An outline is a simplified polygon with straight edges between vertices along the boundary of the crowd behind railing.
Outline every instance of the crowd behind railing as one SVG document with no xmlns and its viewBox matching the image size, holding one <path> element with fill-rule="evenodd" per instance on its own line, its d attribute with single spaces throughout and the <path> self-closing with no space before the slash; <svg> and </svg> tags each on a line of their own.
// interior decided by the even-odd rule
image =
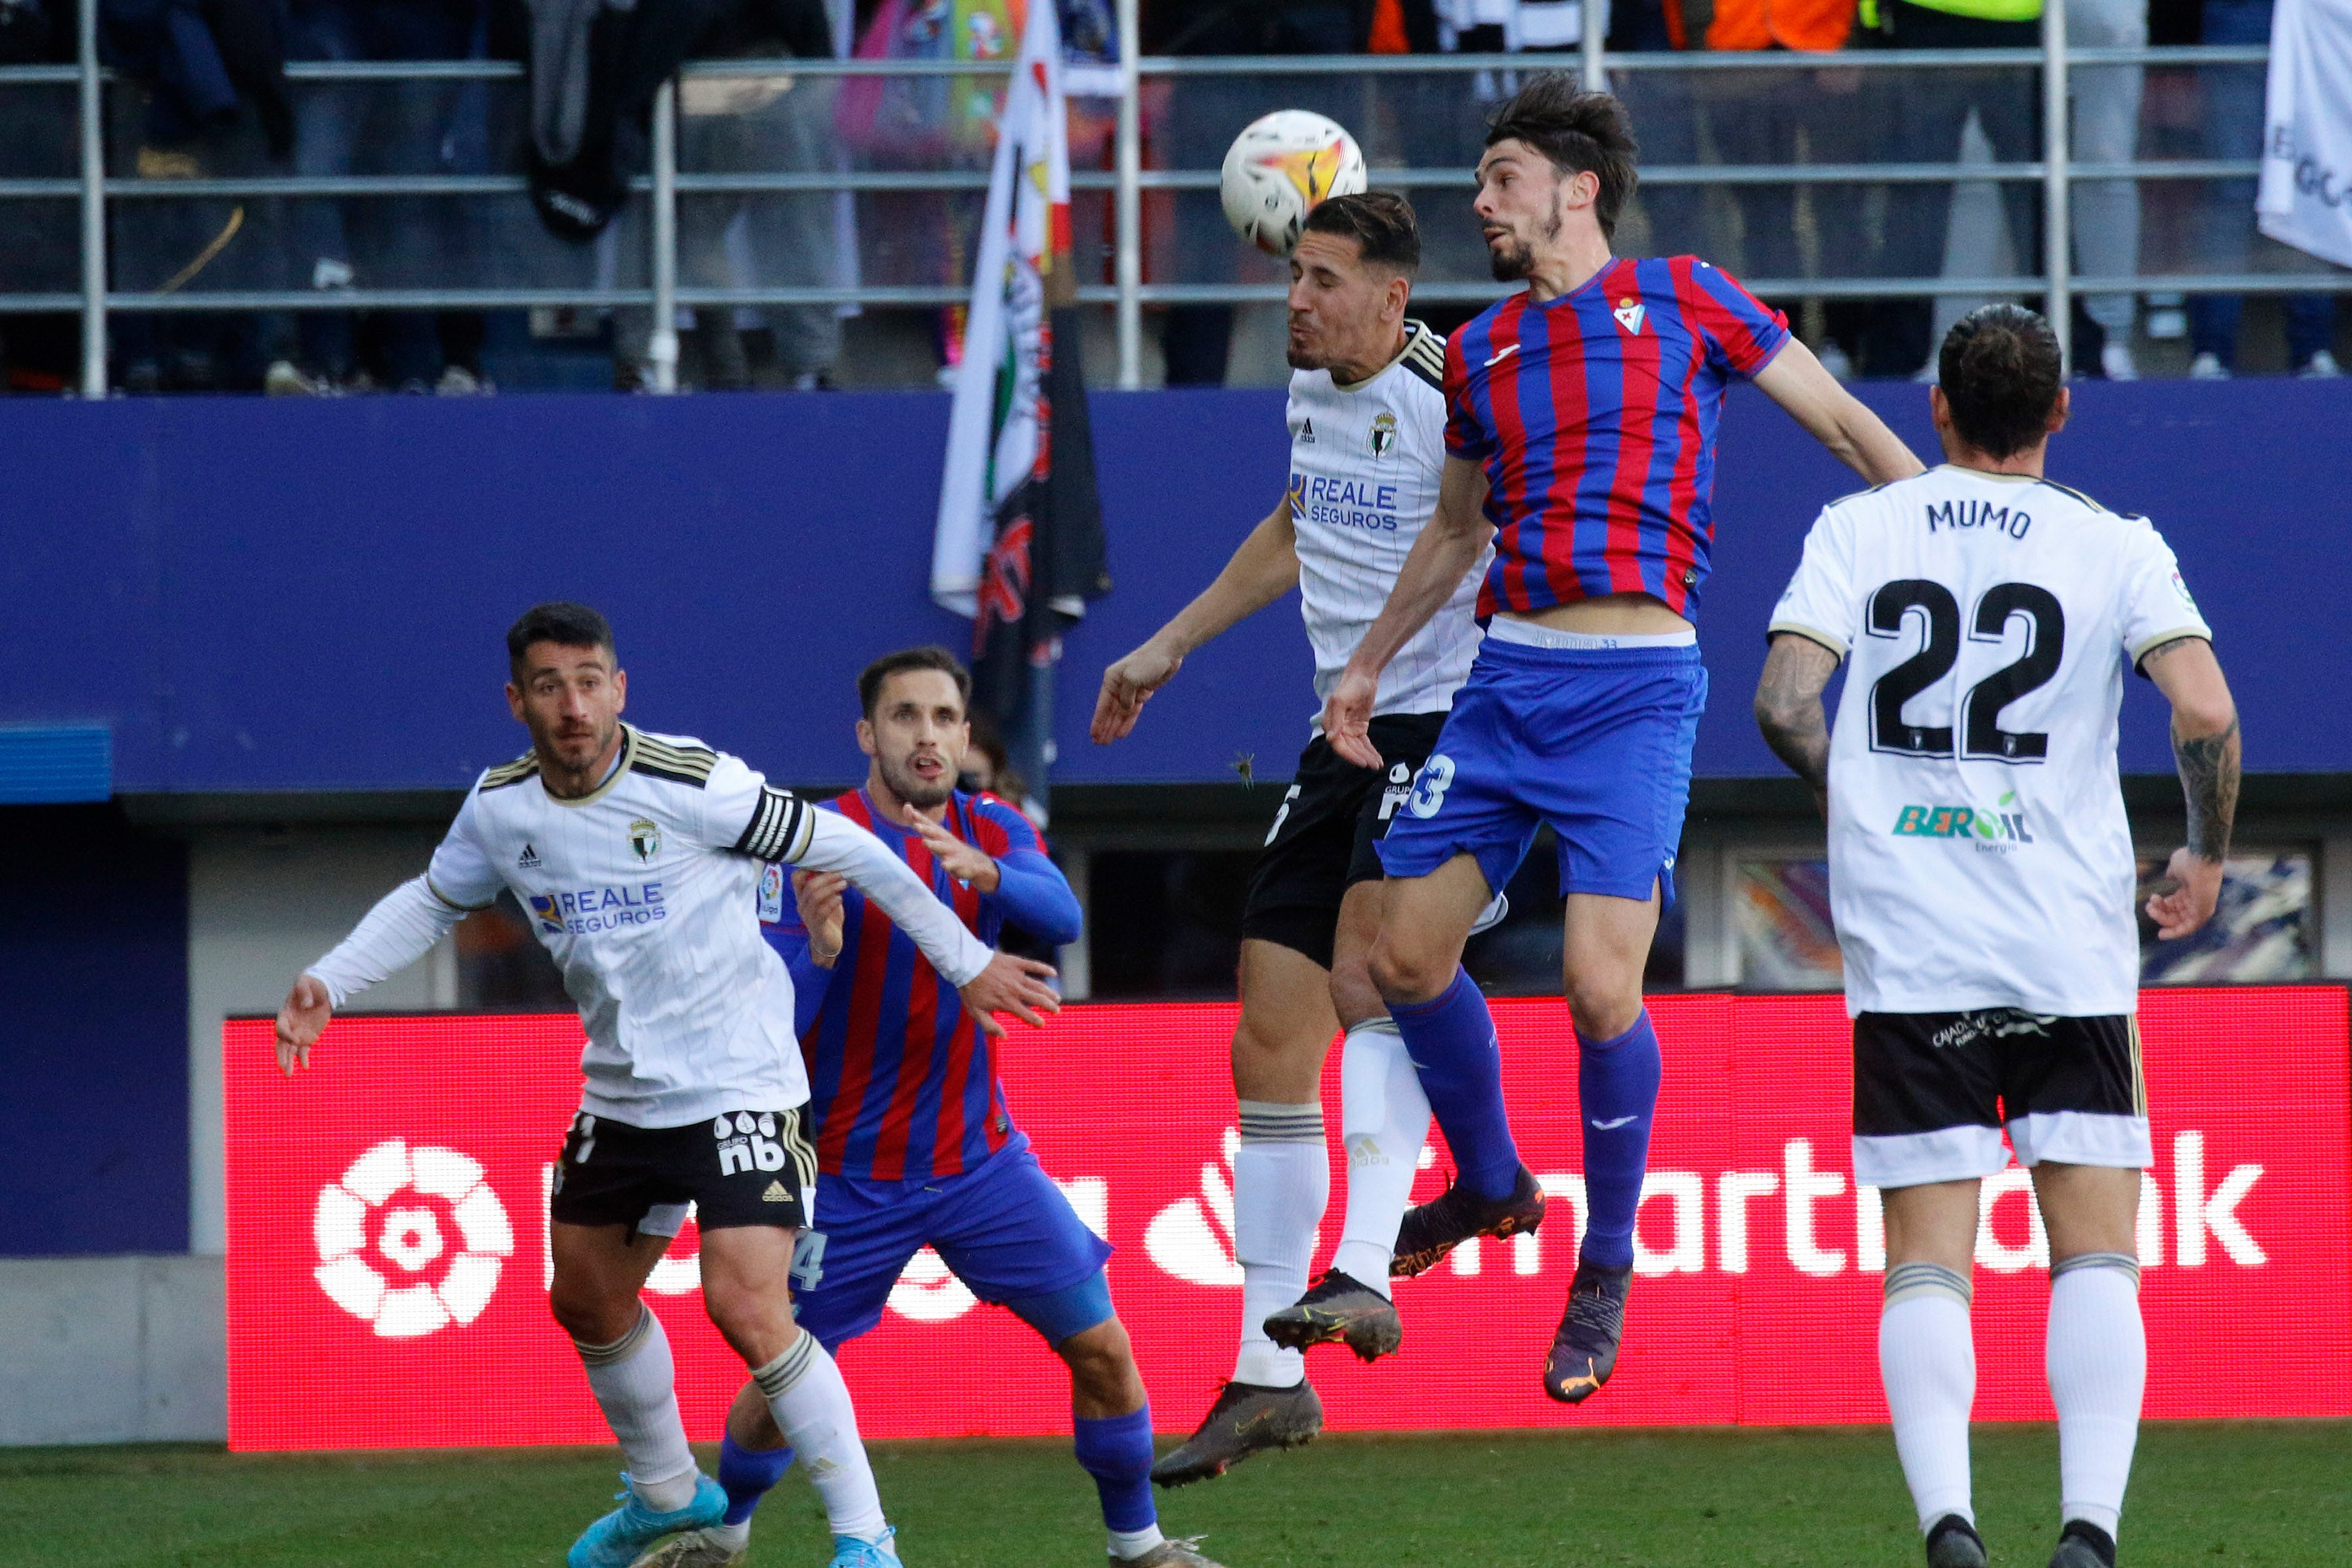
<svg viewBox="0 0 2352 1568">
<path fill-rule="evenodd" d="M 719 389 L 925 381 L 953 362 L 992 134 L 990 116 L 1020 8 L 1005 0 L 101 0 L 86 25 L 68 0 L 0 0 L 0 372 L 14 391 L 241 391 L 306 395 L 669 384 L 653 331 L 656 304 L 678 310 L 681 384 Z M 1148 325 L 1100 348 L 1126 384 L 1266 379 L 1282 269 L 1236 241 L 1219 212 L 1214 171 L 1234 131 L 1270 108 L 1312 108 L 1350 127 L 1381 185 L 1409 189 L 1425 227 L 1421 312 L 1449 325 L 1496 293 L 1467 204 L 1485 111 L 1525 70 L 1560 68 L 1603 79 L 1629 102 L 1643 145 L 1643 184 L 1619 243 L 1629 253 L 1698 252 L 1766 292 L 1842 374 L 1914 375 L 1942 321 L 1989 292 L 2069 301 L 2078 374 L 2339 374 L 2338 270 L 2259 236 L 2252 210 L 2273 0 L 2063 0 L 2063 71 L 2045 76 L 2042 0 L 1618 0 L 1589 18 L 1578 0 L 1058 0 L 1072 50 L 1110 64 L 1073 76 L 1074 226 L 1082 299 Z M 1132 202 L 1121 203 L 1121 93 L 1131 95 Z M 78 69 L 85 25 L 108 79 Z M 1121 23 L 1141 58 L 1120 74 Z"/>
</svg>

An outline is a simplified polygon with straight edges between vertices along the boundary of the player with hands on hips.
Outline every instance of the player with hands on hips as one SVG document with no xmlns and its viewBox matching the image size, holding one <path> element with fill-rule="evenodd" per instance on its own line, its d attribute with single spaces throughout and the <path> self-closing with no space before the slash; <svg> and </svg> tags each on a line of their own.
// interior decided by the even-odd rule
<svg viewBox="0 0 2352 1568">
<path fill-rule="evenodd" d="M 719 1333 L 746 1362 L 771 1419 L 805 1452 L 835 1538 L 835 1568 L 894 1568 L 898 1562 L 845 1384 L 827 1354 L 794 1323 L 791 1280 L 816 1173 L 790 970 L 761 937 L 754 894 L 768 868 L 790 864 L 844 876 L 908 932 L 980 1019 L 997 1007 L 1034 1023 L 1057 1009 L 1048 966 L 993 952 L 872 834 L 771 785 L 740 760 L 688 738 L 651 734 L 622 720 L 628 685 L 604 616 L 578 604 L 535 605 L 508 632 L 509 710 L 532 736 L 529 753 L 480 775 L 424 874 L 384 897 L 344 941 L 297 979 L 278 1018 L 277 1057 L 288 1074 L 304 1066 L 335 1008 L 429 952 L 466 916 L 511 889 L 580 1005 L 584 1034 L 583 1102 L 563 1142 L 550 1206 L 551 1310 L 578 1349 L 591 1389 L 625 1458 L 624 1505 L 593 1522 L 571 1547 L 568 1568 L 625 1568 L 663 1537 L 719 1522 L 727 1493 L 698 1471 L 679 1417 L 667 1337 L 640 1291 L 693 1204 L 699 1215 L 704 1304 Z"/>
</svg>

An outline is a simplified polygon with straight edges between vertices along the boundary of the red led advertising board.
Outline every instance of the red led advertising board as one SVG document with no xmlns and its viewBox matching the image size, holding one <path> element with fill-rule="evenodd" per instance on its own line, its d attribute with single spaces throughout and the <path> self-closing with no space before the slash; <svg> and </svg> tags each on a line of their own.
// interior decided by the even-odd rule
<svg viewBox="0 0 2352 1568">
<path fill-rule="evenodd" d="M 1315 1352 L 1310 1367 L 1334 1429 L 1882 1421 L 1874 1331 L 1885 1257 L 1875 1193 L 1851 1183 L 1847 1026 L 1839 998 L 1692 994 L 1651 999 L 1667 1064 L 1640 1226 L 1625 1354 L 1604 1396 L 1570 1411 L 1543 1398 L 1538 1378 L 1572 1265 L 1581 1200 L 1572 1034 L 1557 1000 L 1495 1005 L 1521 1152 L 1555 1195 L 1539 1235 L 1474 1244 L 1396 1292 L 1406 1327 L 1402 1352 L 1367 1368 L 1339 1350 Z M 230 1442 L 238 1450 L 606 1442 L 572 1348 L 546 1313 L 546 1184 L 578 1091 L 576 1018 L 430 1016 L 340 1019 L 294 1080 L 276 1072 L 268 1022 L 233 1021 L 226 1029 Z M 2347 1128 L 2347 992 L 2315 987 L 2150 991 L 2140 1010 L 2157 1153 L 2138 1216 L 2153 1417 L 2352 1415 L 2352 1130 Z M 1075 1005 L 1042 1031 L 1015 1028 L 1002 1052 L 1009 1098 L 1045 1168 L 1118 1247 L 1108 1276 L 1164 1431 L 1190 1430 L 1231 1366 L 1241 1295 L 1230 1237 L 1234 1104 L 1226 1067 L 1231 1005 L 1171 1004 Z M 1066 1373 L 1021 1322 L 975 1300 L 926 1252 L 898 1286 L 880 1326 L 840 1355 L 868 1436 L 1035 1436 L 1068 1431 Z M 1987 1182 L 1975 1279 L 1981 1420 L 2049 1419 L 2042 1367 L 2046 1247 L 2022 1170 Z M 701 1314 L 690 1224 L 649 1284 L 674 1345 L 688 1430 L 711 1440 L 745 1372 Z M 1338 1237 L 1345 1163 L 1336 1147 L 1320 1262 Z M 1338 1133 L 1337 1052 L 1323 1089 L 1327 1123 Z M 1438 1190 L 1443 1151 L 1423 1170 L 1417 1197 Z"/>
</svg>

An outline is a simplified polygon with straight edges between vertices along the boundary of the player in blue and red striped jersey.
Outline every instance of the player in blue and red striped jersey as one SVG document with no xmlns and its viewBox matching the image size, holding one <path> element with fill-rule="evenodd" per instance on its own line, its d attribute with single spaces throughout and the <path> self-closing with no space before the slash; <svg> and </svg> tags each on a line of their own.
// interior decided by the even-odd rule
<svg viewBox="0 0 2352 1568">
<path fill-rule="evenodd" d="M 1153 1454 L 1148 1398 L 1102 1269 L 1112 1249 L 1081 1220 L 1014 1126 L 996 1069 L 994 1021 L 971 1016 L 901 929 L 839 876 L 795 878 L 789 898 L 779 872 L 761 884 L 762 927 L 793 972 L 817 1156 L 816 1224 L 824 1239 L 794 1293 L 798 1325 L 829 1352 L 877 1324 L 891 1289 L 916 1252 L 930 1246 L 980 1300 L 1007 1307 L 1039 1332 L 1071 1369 L 1076 1456 L 1098 1486 L 1113 1563 L 1129 1568 L 1218 1568 L 1189 1542 L 1161 1536 L 1149 1478 Z M 1006 801 L 956 787 L 970 739 L 968 673 L 947 651 L 930 647 L 885 656 L 861 674 L 858 742 L 870 760 L 866 783 L 827 805 L 897 851 L 982 941 L 993 945 L 1008 922 L 1055 946 L 1077 939 L 1081 910 L 1034 825 Z M 636 1568 L 721 1568 L 742 1561 L 752 1511 L 793 1460 L 762 1401 L 746 1393 L 730 1412 L 719 1470 L 730 1504 L 722 1525 L 676 1539 Z"/>
<path fill-rule="evenodd" d="M 1587 1231 L 1543 1380 L 1552 1398 L 1580 1402 L 1607 1380 L 1617 1356 L 1661 1054 L 1643 1003 L 1643 974 L 1659 916 L 1670 901 L 1696 727 L 1706 691 L 1691 619 L 1710 565 L 1715 441 L 1723 396 L 1733 380 L 1751 380 L 1838 457 L 1876 484 L 1921 471 L 1917 459 L 1790 334 L 1784 319 L 1703 260 L 1617 258 L 1610 238 L 1636 176 L 1631 123 L 1618 100 L 1552 74 L 1535 78 L 1490 122 L 1475 204 L 1496 279 L 1528 283 L 1451 337 L 1447 353 L 1448 456 L 1437 506 L 1381 612 L 1328 699 L 1322 725 L 1335 750 L 1360 766 L 1380 764 L 1366 729 L 1381 670 L 1492 541 L 1496 551 L 1478 607 L 1492 621 L 1473 671 L 1380 852 L 1389 880 L 1370 966 L 1455 1159 L 1457 1181 L 1404 1218 L 1391 1271 L 1419 1273 L 1466 1237 L 1534 1229 L 1545 1195 L 1519 1159 L 1504 1111 L 1496 1041 L 1485 1001 L 1458 962 L 1473 920 L 1510 879 L 1545 823 L 1556 832 L 1564 915 L 1564 989 L 1578 1039 Z"/>
</svg>

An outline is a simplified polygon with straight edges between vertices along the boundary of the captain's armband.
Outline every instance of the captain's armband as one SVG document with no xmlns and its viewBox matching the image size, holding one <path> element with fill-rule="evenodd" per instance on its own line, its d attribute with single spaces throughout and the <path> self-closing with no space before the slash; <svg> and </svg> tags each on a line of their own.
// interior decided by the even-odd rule
<svg viewBox="0 0 2352 1568">
<path fill-rule="evenodd" d="M 790 792 L 763 784 L 751 821 L 732 849 L 767 862 L 794 862 L 807 851 L 814 830 L 813 808 Z"/>
</svg>

